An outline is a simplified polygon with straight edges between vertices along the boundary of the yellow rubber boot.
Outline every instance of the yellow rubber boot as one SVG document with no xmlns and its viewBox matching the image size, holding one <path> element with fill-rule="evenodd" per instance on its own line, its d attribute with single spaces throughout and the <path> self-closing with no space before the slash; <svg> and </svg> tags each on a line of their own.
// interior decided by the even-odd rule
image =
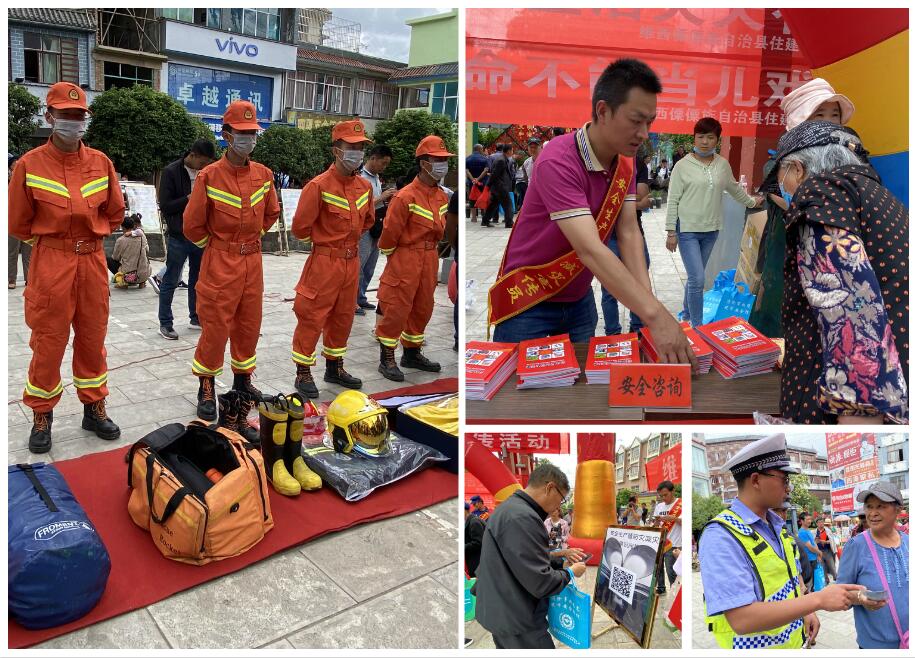
<svg viewBox="0 0 915 658">
<path fill-rule="evenodd" d="M 286 496 L 295 496 L 301 493 L 301 487 L 299 483 L 288 471 L 283 458 L 286 441 L 289 415 L 284 408 L 267 402 L 263 402 L 258 405 L 260 420 L 261 449 L 267 476 L 275 490 L 279 493 Z"/>
<path fill-rule="evenodd" d="M 289 415 L 287 439 L 284 449 L 284 460 L 287 470 L 292 472 L 294 478 L 304 491 L 314 491 L 322 488 L 322 480 L 320 476 L 308 467 L 302 456 L 301 449 L 303 434 L 303 420 L 305 411 L 302 397 L 297 394 L 289 396 Z"/>
</svg>

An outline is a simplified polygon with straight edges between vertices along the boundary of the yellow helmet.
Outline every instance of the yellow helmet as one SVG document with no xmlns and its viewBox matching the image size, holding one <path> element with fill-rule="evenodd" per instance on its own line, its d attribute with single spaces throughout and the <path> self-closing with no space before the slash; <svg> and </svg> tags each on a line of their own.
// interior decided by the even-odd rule
<svg viewBox="0 0 915 658">
<path fill-rule="evenodd" d="M 368 457 L 377 457 L 387 454 L 390 448 L 390 433 L 388 423 L 387 410 L 363 393 L 355 390 L 347 390 L 338 395 L 327 410 L 327 429 L 332 437 L 335 450 L 344 453 L 355 451 Z"/>
</svg>

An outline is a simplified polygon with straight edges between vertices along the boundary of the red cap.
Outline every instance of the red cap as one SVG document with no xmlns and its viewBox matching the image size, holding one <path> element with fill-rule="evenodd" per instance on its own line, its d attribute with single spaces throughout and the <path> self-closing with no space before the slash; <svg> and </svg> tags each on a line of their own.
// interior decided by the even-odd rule
<svg viewBox="0 0 915 658">
<path fill-rule="evenodd" d="M 372 142 L 365 136 L 365 128 L 363 124 L 360 120 L 352 120 L 335 124 L 332 131 L 332 141 L 342 140 L 348 143 Z"/>
<path fill-rule="evenodd" d="M 257 118 L 255 106 L 251 102 L 243 100 L 236 100 L 229 105 L 224 113 L 223 122 L 236 130 L 260 130 L 260 126 L 257 122 Z"/>
<path fill-rule="evenodd" d="M 69 82 L 58 82 L 50 87 L 47 94 L 46 101 L 48 107 L 56 109 L 80 109 L 89 112 L 86 94 L 79 86 Z"/>
<path fill-rule="evenodd" d="M 429 135 L 422 140 L 417 147 L 415 154 L 417 157 L 425 155 L 448 157 L 456 154 L 448 152 L 444 140 L 440 137 L 436 135 Z"/>
</svg>

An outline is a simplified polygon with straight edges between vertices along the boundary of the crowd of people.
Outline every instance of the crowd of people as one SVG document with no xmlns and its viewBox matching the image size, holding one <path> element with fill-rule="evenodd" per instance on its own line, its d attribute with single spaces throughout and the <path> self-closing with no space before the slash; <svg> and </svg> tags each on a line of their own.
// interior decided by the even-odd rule
<svg viewBox="0 0 915 658">
<path fill-rule="evenodd" d="M 297 319 L 291 357 L 297 369 L 292 388 L 309 399 L 320 395 L 311 370 L 317 363 L 316 343 L 322 338 L 325 367 L 324 381 L 359 390 L 363 382 L 342 367 L 355 314 L 373 307 L 364 297 L 379 252 L 388 256 L 378 289 L 379 310 L 373 334 L 380 347 L 378 370 L 387 380 L 404 381 L 400 367 L 438 373 L 442 367 L 422 354 L 426 327 L 432 315 L 438 272 L 438 245 L 447 232 L 452 247 L 456 242 L 456 203 L 441 185 L 453 156 L 440 136 L 428 135 L 415 146 L 415 167 L 399 190 L 382 189 L 380 176 L 392 157 L 389 147 L 372 144 L 360 119 L 338 122 L 332 129 L 333 164 L 303 188 L 290 229 L 293 235 L 310 246 L 310 254 L 297 285 L 293 311 Z M 108 373 L 105 348 L 109 303 L 109 269 L 117 286 L 144 284 L 150 275 L 147 239 L 135 215 L 125 218 L 125 201 L 111 159 L 82 143 L 90 114 L 83 88 L 63 81 L 49 87 L 45 119 L 53 129 L 49 141 L 10 162 L 9 191 L 10 260 L 14 257 L 13 238 L 32 248 L 26 260 L 25 321 L 31 331 L 32 358 L 22 401 L 34 411 L 28 449 L 37 454 L 50 451 L 54 407 L 64 391 L 59 370 L 73 326 L 73 380 L 84 407 L 83 428 L 106 440 L 118 439 L 121 431 L 106 411 Z M 158 192 L 161 212 L 168 231 L 168 256 L 159 291 L 159 334 L 166 339 L 178 339 L 171 308 L 185 262 L 189 262 L 188 291 L 189 325 L 200 332 L 190 371 L 198 379 L 197 416 L 210 422 L 217 419 L 216 377 L 222 375 L 227 343 L 231 352 L 232 388 L 255 401 L 263 396 L 253 383 L 261 324 L 264 286 L 261 238 L 279 218 L 280 206 L 271 169 L 250 159 L 260 129 L 254 104 L 242 100 L 232 102 L 224 113 L 222 134 L 228 146 L 219 160 L 211 141 L 196 141 L 183 156 L 165 168 Z M 104 253 L 103 238 L 122 228 L 110 258 Z M 395 353 L 398 343 L 404 346 L 399 368 Z"/>
<path fill-rule="evenodd" d="M 701 117 L 693 127 L 691 153 L 682 147 L 651 170 L 644 150 L 663 86 L 655 72 L 640 60 L 620 59 L 606 68 L 593 88 L 590 123 L 541 145 L 538 137 L 526 146 L 530 155 L 519 167 L 511 143 L 498 144 L 489 157 L 479 143 L 465 163 L 472 224 L 485 206 L 481 226 L 495 226 L 502 211 L 505 227 L 515 226 L 495 283 L 490 290 L 490 316 L 496 342 L 513 342 L 567 333 L 573 342 L 586 342 L 596 334 L 598 315 L 590 284 L 595 276 L 601 284 L 605 334 L 622 334 L 618 301 L 631 310 L 629 331 L 650 328 L 662 362 L 697 364 L 677 320 L 703 324 L 703 298 L 709 260 L 723 225 L 723 193 L 748 208 L 766 208 L 767 219 L 757 266 L 765 283 L 749 320 L 769 337 L 784 338 L 780 415 L 791 423 L 906 423 L 908 418 L 907 271 L 908 209 L 882 183 L 858 134 L 846 125 L 855 111 L 852 102 L 818 77 L 787 93 L 782 102 L 788 129 L 765 164 L 758 192 L 750 194 L 744 181 L 737 182 L 728 160 L 718 153 L 725 130 L 715 118 Z M 649 276 L 650 260 L 640 215 L 651 205 L 651 187 L 666 195 L 666 249 L 680 252 L 687 278 L 677 319 L 654 296 Z M 539 275 L 552 283 L 523 289 L 524 307 L 516 307 L 517 282 Z M 608 204 L 614 185 L 627 190 L 622 204 Z M 560 272 L 556 263 L 571 263 L 574 269 Z"/>
<path fill-rule="evenodd" d="M 909 563 L 908 536 L 896 522 L 905 506 L 902 494 L 893 482 L 879 480 L 857 494 L 856 501 L 862 504 L 863 521 L 844 544 L 832 529 L 832 519 L 821 515 L 816 520 L 806 511 L 797 515 L 799 527 L 793 528 L 789 514 L 791 486 L 789 475 L 798 472 L 790 466 L 785 436 L 779 433 L 748 444 L 724 465 L 737 482 L 737 498 L 702 529 L 697 544 L 707 627 L 720 647 L 727 649 L 758 648 L 798 648 L 814 646 L 821 625 L 817 611 L 846 611 L 853 608 L 858 648 L 901 648 L 908 643 L 908 591 Z"/>
</svg>

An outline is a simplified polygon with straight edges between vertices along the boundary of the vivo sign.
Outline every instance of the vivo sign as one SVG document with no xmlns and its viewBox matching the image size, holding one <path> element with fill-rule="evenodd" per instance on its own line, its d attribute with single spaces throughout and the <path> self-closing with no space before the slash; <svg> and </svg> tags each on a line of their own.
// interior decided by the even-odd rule
<svg viewBox="0 0 915 658">
<path fill-rule="evenodd" d="M 236 42 L 232 36 L 225 40 L 217 37 L 214 40 L 220 52 L 224 53 L 242 55 L 253 58 L 257 57 L 260 52 L 256 44 L 247 44 Z"/>
</svg>

